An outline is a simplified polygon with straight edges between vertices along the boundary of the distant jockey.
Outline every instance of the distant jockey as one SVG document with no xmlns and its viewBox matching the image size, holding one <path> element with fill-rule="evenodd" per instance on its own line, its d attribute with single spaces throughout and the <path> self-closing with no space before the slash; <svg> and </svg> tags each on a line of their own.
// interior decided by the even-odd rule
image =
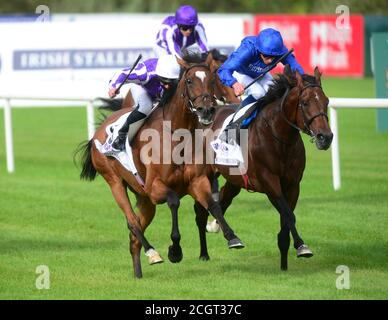
<svg viewBox="0 0 388 320">
<path fill-rule="evenodd" d="M 183 5 L 177 9 L 175 16 L 169 16 L 164 20 L 160 29 L 156 37 L 156 43 L 154 47 L 154 51 L 159 58 L 162 55 L 174 55 L 180 57 L 182 56 L 182 50 L 190 47 L 195 48 L 194 51 L 201 53 L 209 51 L 204 27 L 202 23 L 198 21 L 198 15 L 196 10 L 190 5 Z"/>
<path fill-rule="evenodd" d="M 135 104 L 135 109 L 129 115 L 125 123 L 118 133 L 118 136 L 112 144 L 113 150 L 120 151 L 124 149 L 126 139 L 130 125 L 142 120 L 149 115 L 153 107 L 153 103 L 159 99 L 169 99 L 175 91 L 178 81 L 180 72 L 180 68 L 174 56 L 170 55 L 164 55 L 158 59 L 152 58 L 138 64 L 128 77 L 128 73 L 131 68 L 126 68 L 119 72 L 110 80 L 108 93 L 111 98 L 115 98 L 117 88 L 125 81 L 129 83 L 129 87 Z"/>
</svg>

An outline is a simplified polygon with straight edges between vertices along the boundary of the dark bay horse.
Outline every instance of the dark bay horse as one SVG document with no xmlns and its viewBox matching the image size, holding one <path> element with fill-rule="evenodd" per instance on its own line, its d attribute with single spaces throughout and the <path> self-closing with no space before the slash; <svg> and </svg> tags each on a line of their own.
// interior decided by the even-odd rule
<svg viewBox="0 0 388 320">
<path fill-rule="evenodd" d="M 300 132 L 305 133 L 311 137 L 319 150 L 327 150 L 331 144 L 333 136 L 328 123 L 327 109 L 329 100 L 324 93 L 321 84 L 321 75 L 317 67 L 314 71 L 314 76 L 306 75 L 301 76 L 298 72 L 293 73 L 287 65 L 283 73 L 277 78 L 265 97 L 264 108 L 254 120 L 248 129 L 248 153 L 245 161 L 247 168 L 246 174 L 231 175 L 229 166 L 213 165 L 213 172 L 221 173 L 226 178 L 226 183 L 220 191 L 220 205 L 224 213 L 241 190 L 242 187 L 256 192 L 265 193 L 272 204 L 280 214 L 280 231 L 278 235 L 278 245 L 281 255 L 281 270 L 287 270 L 288 266 L 287 260 L 290 243 L 290 231 L 293 238 L 298 257 L 311 257 L 313 253 L 298 234 L 294 212 L 298 200 L 301 180 L 304 172 L 306 159 L 304 146 Z M 216 115 L 213 130 L 219 129 L 224 121 L 234 110 L 227 108 L 220 109 Z M 198 203 L 195 207 L 198 215 L 206 213 Z M 206 241 L 201 250 L 206 253 Z"/>
<path fill-rule="evenodd" d="M 219 221 L 230 248 L 239 248 L 244 246 L 224 220 L 220 206 L 212 199 L 210 184 L 207 175 L 208 168 L 205 164 L 201 165 L 175 162 L 171 151 L 182 142 L 171 139 L 172 134 L 180 129 L 185 129 L 192 138 L 195 129 L 211 123 L 214 117 L 215 111 L 213 100 L 214 75 L 210 69 L 210 58 L 204 62 L 200 61 L 191 63 L 179 60 L 183 71 L 176 90 L 172 98 L 153 112 L 131 142 L 134 161 L 140 175 L 144 178 L 145 186 L 142 187 L 132 173 L 128 171 L 115 159 L 99 152 L 94 143 L 95 138 L 103 143 L 107 138 L 106 127 L 115 121 L 128 110 L 124 109 L 117 111 L 107 118 L 97 130 L 93 138 L 83 147 L 83 166 L 80 178 L 93 181 L 97 173 L 101 174 L 108 184 L 117 203 L 125 214 L 130 232 L 130 252 L 132 257 L 135 277 L 142 278 L 142 273 L 140 259 L 140 251 L 142 245 L 151 265 L 163 261 L 160 256 L 149 243 L 143 233 L 154 217 L 156 205 L 167 202 L 172 214 L 172 222 L 173 226 L 171 236 L 173 243 L 169 249 L 168 256 L 171 262 L 179 262 L 182 258 L 182 251 L 180 245 L 180 235 L 178 227 L 178 210 L 181 197 L 188 194 L 192 196 L 207 213 L 207 209 Z M 135 214 L 127 194 L 127 189 L 133 192 L 137 199 L 138 215 Z M 195 218 L 199 229 L 206 228 L 206 220 Z M 165 141 L 171 143 L 171 150 L 163 150 Z M 149 137 L 152 142 L 151 155 L 143 150 L 149 150 L 150 144 Z M 166 121 L 170 123 L 168 129 L 163 125 Z M 157 137 L 147 134 L 157 132 Z M 199 258 L 206 260 L 206 255 Z"/>
</svg>

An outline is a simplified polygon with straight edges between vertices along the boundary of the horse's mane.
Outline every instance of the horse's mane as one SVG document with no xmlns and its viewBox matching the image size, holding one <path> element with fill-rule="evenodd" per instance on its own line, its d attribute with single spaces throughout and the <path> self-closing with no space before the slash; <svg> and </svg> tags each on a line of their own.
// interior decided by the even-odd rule
<svg viewBox="0 0 388 320">
<path fill-rule="evenodd" d="M 283 97 L 283 96 L 287 89 L 291 89 L 296 86 L 296 80 L 294 76 L 293 78 L 291 84 L 284 74 L 277 74 L 265 96 L 262 99 L 262 106 L 266 106 L 271 103 Z M 307 74 L 303 74 L 302 78 L 305 82 L 313 84 L 317 84 L 315 77 Z"/>
</svg>

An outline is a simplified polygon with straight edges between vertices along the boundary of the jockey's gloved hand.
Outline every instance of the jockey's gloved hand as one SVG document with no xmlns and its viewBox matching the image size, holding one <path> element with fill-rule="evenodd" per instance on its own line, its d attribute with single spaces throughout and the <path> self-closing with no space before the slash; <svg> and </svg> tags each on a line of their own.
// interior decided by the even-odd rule
<svg viewBox="0 0 388 320">
<path fill-rule="evenodd" d="M 116 88 L 110 88 L 108 92 L 108 94 L 110 98 L 114 98 L 117 94 L 116 92 Z"/>
</svg>

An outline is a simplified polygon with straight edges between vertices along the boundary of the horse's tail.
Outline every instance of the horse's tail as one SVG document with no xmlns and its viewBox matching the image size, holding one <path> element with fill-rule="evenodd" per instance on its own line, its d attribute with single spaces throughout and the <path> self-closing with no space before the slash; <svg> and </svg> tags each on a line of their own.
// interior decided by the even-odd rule
<svg viewBox="0 0 388 320">
<path fill-rule="evenodd" d="M 91 150 L 93 142 L 93 140 L 88 140 L 90 141 L 83 142 L 79 145 L 74 154 L 74 156 L 73 160 L 75 160 L 76 155 L 81 152 L 81 161 L 82 169 L 80 175 L 80 179 L 84 180 L 93 181 L 97 175 L 97 171 L 93 165 L 91 155 Z"/>
<path fill-rule="evenodd" d="M 96 100 L 102 102 L 101 106 L 97 109 L 102 110 L 110 111 L 114 112 L 119 110 L 123 108 L 122 107 L 124 99 L 120 98 L 113 99 L 99 98 Z"/>
</svg>

